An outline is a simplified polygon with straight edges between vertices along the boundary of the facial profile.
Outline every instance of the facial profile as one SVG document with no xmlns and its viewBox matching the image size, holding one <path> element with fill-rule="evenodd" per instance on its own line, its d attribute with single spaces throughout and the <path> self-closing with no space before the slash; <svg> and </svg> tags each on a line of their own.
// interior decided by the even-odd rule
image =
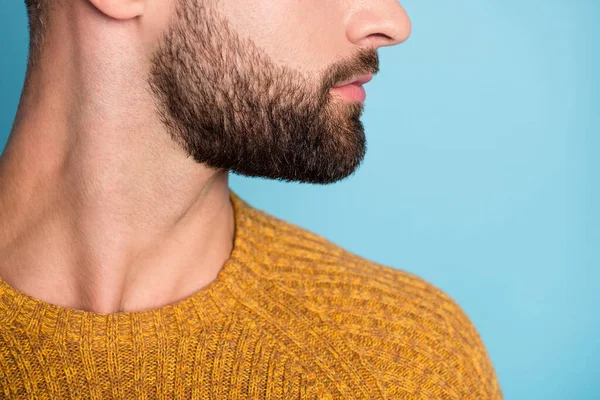
<svg viewBox="0 0 600 400">
<path fill-rule="evenodd" d="M 321 184 L 336 182 L 351 175 L 363 160 L 366 150 L 364 127 L 360 119 L 364 106 L 361 102 L 349 101 L 331 94 L 330 89 L 339 83 L 366 74 L 376 74 L 380 68 L 376 49 L 360 47 L 352 57 L 339 59 L 320 73 L 306 74 L 275 62 L 250 39 L 241 37 L 229 24 L 219 11 L 215 1 L 198 1 L 176 0 L 174 19 L 164 33 L 152 58 L 148 84 L 155 99 L 157 112 L 174 140 L 196 161 L 217 169 L 226 169 L 241 175 L 281 180 Z"/>
</svg>

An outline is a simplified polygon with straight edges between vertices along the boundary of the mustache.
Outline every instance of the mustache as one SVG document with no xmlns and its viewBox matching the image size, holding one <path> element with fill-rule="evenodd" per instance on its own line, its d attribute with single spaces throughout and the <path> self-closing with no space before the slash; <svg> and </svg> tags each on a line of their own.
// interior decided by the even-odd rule
<svg viewBox="0 0 600 400">
<path fill-rule="evenodd" d="M 323 78 L 322 87 L 328 90 L 341 82 L 348 81 L 363 75 L 371 74 L 376 75 L 379 71 L 379 57 L 376 49 L 372 48 L 359 48 L 354 55 L 343 58 L 329 66 L 324 73 Z"/>
</svg>

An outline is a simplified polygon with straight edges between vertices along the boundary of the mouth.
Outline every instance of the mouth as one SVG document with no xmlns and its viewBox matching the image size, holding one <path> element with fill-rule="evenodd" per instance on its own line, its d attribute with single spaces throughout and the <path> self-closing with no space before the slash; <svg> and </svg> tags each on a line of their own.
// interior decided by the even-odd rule
<svg viewBox="0 0 600 400">
<path fill-rule="evenodd" d="M 343 87 L 351 84 L 354 85 L 362 85 L 372 80 L 373 76 L 373 74 L 367 74 L 347 81 L 345 81 L 333 87 L 336 88 Z"/>
<path fill-rule="evenodd" d="M 334 94 L 338 95 L 348 100 L 353 101 L 364 102 L 366 99 L 366 91 L 362 85 L 372 80 L 374 74 L 367 74 L 354 79 L 347 81 L 343 82 L 333 87 L 330 91 Z"/>
</svg>

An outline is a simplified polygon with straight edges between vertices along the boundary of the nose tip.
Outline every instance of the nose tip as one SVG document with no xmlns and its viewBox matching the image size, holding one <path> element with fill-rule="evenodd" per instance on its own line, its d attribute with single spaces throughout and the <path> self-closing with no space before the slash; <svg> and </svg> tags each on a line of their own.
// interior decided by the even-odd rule
<svg viewBox="0 0 600 400">
<path fill-rule="evenodd" d="M 364 9 L 356 13 L 352 18 L 348 26 L 348 36 L 351 41 L 357 44 L 368 45 L 375 48 L 397 45 L 407 40 L 411 34 L 412 24 L 410 19 L 403 6 L 396 0 L 377 2 L 375 6 L 371 6 L 368 10 Z"/>
</svg>

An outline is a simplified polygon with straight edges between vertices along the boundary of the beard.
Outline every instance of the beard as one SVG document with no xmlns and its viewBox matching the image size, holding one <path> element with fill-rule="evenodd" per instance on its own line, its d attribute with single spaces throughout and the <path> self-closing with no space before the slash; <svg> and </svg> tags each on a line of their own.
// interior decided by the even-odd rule
<svg viewBox="0 0 600 400">
<path fill-rule="evenodd" d="M 331 94 L 330 89 L 338 83 L 366 74 L 378 72 L 378 54 L 373 48 L 359 48 L 353 58 L 343 58 L 318 74 L 305 75 L 296 70 L 277 64 L 251 40 L 241 38 L 219 13 L 214 1 L 202 1 L 176 0 L 175 18 L 164 32 L 152 57 L 148 82 L 156 104 L 157 114 L 174 141 L 193 159 L 212 168 L 228 170 L 239 175 L 279 180 L 321 184 L 334 183 L 354 173 L 364 158 L 366 150 L 366 138 L 360 117 L 365 106 L 359 102 L 351 102 Z"/>
</svg>

